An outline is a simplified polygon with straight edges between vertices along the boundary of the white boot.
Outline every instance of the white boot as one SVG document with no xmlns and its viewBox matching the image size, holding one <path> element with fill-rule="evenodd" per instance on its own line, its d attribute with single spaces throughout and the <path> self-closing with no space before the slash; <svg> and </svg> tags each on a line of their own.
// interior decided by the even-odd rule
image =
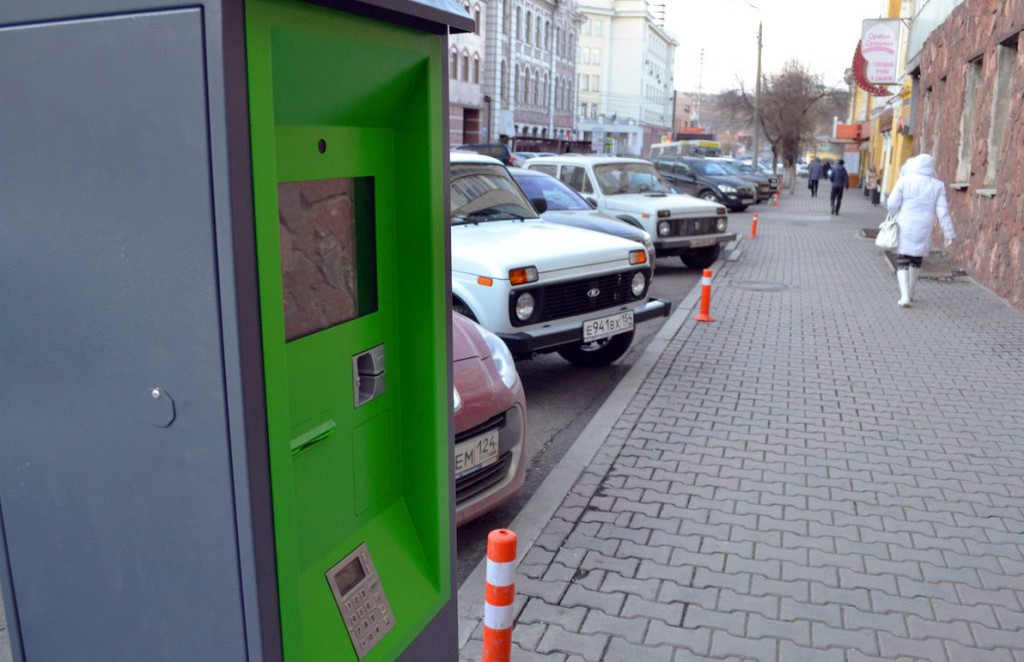
<svg viewBox="0 0 1024 662">
<path fill-rule="evenodd" d="M 898 302 L 898 306 L 903 307 L 908 307 L 911 305 L 910 294 L 910 278 L 911 278 L 909 269 L 898 269 L 896 273 L 901 296 Z"/>
<path fill-rule="evenodd" d="M 916 282 L 918 278 L 920 269 L 912 266 L 909 269 L 909 281 L 908 294 L 907 298 L 912 302 L 914 298 L 914 291 Z"/>
</svg>

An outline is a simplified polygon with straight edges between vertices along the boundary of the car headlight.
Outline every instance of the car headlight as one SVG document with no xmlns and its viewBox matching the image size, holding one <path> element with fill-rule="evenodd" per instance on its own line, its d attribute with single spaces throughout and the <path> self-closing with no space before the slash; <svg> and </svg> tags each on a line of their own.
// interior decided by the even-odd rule
<svg viewBox="0 0 1024 662">
<path fill-rule="evenodd" d="M 517 381 L 518 377 L 513 358 L 510 351 L 504 342 L 495 334 L 477 325 L 478 328 L 490 351 L 492 359 L 502 381 L 506 388 L 511 389 Z"/>
<path fill-rule="evenodd" d="M 515 313 L 518 319 L 524 322 L 531 318 L 535 309 L 535 301 L 533 295 L 527 291 L 518 295 L 515 304 Z"/>
<path fill-rule="evenodd" d="M 632 276 L 631 286 L 631 290 L 634 297 L 640 297 L 646 289 L 647 282 L 646 275 L 642 272 L 637 272 Z"/>
<path fill-rule="evenodd" d="M 456 414 L 461 410 L 462 406 L 462 402 L 461 397 L 456 387 L 453 386 L 453 410 Z"/>
<path fill-rule="evenodd" d="M 671 230 L 671 226 L 669 222 L 665 221 L 662 221 L 658 223 L 657 229 L 658 235 L 663 237 L 669 235 Z"/>
<path fill-rule="evenodd" d="M 727 193 L 736 193 L 736 188 L 732 186 L 728 185 L 719 185 L 718 187 L 720 191 Z"/>
<path fill-rule="evenodd" d="M 716 227 L 718 232 L 725 232 L 727 225 L 727 218 L 718 218 L 716 222 Z"/>
</svg>

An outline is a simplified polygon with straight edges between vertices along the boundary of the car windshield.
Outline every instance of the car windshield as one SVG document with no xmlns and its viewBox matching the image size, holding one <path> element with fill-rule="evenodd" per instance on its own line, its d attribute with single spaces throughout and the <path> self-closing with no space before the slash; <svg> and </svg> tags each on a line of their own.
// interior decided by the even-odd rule
<svg viewBox="0 0 1024 662">
<path fill-rule="evenodd" d="M 548 210 L 590 210 L 591 206 L 573 190 L 558 180 L 550 176 L 526 175 L 513 175 L 516 181 L 531 200 L 542 198 L 546 200 Z"/>
<path fill-rule="evenodd" d="M 523 220 L 529 218 L 536 218 L 536 213 L 503 167 L 498 165 L 472 163 L 474 164 L 452 164 L 450 190 L 452 225 L 503 220 Z"/>
<path fill-rule="evenodd" d="M 735 175 L 740 174 L 744 174 L 742 170 L 734 164 L 729 162 L 716 162 L 718 166 L 719 166 L 726 171 L 726 173 Z"/>
<path fill-rule="evenodd" d="M 613 163 L 595 166 L 594 170 L 599 186 L 605 195 L 654 192 L 669 193 L 669 188 L 661 179 L 653 165 L 646 163 Z"/>
<path fill-rule="evenodd" d="M 729 172 L 717 162 L 703 161 L 692 161 L 691 166 L 703 175 L 716 176 L 724 176 L 729 175 Z"/>
</svg>

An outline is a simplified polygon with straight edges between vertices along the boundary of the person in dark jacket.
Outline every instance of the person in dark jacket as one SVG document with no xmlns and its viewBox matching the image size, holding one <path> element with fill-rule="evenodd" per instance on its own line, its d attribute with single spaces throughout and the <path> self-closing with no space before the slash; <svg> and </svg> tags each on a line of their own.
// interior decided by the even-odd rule
<svg viewBox="0 0 1024 662">
<path fill-rule="evenodd" d="M 824 171 L 822 164 L 819 158 L 816 156 L 808 168 L 808 184 L 812 197 L 816 197 L 819 184 L 819 180 L 823 177 Z"/>
<path fill-rule="evenodd" d="M 831 170 L 830 179 L 832 185 L 830 199 L 832 215 L 839 215 L 839 210 L 841 205 L 843 194 L 845 189 L 849 188 L 849 177 L 842 158 L 835 167 Z"/>
</svg>

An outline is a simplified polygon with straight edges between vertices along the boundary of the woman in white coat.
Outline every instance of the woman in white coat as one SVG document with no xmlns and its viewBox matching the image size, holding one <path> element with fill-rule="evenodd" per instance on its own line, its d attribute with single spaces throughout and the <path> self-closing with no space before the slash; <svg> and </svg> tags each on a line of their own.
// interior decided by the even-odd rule
<svg viewBox="0 0 1024 662">
<path fill-rule="evenodd" d="M 898 234 L 898 246 L 896 250 L 896 271 L 900 292 L 899 307 L 909 307 L 913 298 L 914 286 L 924 257 L 930 250 L 935 217 L 939 219 L 947 248 L 956 236 L 949 212 L 944 183 L 935 176 L 934 158 L 928 154 L 921 154 L 908 159 L 901 170 L 900 176 L 887 200 L 887 206 L 890 211 L 897 214 Z"/>
</svg>

